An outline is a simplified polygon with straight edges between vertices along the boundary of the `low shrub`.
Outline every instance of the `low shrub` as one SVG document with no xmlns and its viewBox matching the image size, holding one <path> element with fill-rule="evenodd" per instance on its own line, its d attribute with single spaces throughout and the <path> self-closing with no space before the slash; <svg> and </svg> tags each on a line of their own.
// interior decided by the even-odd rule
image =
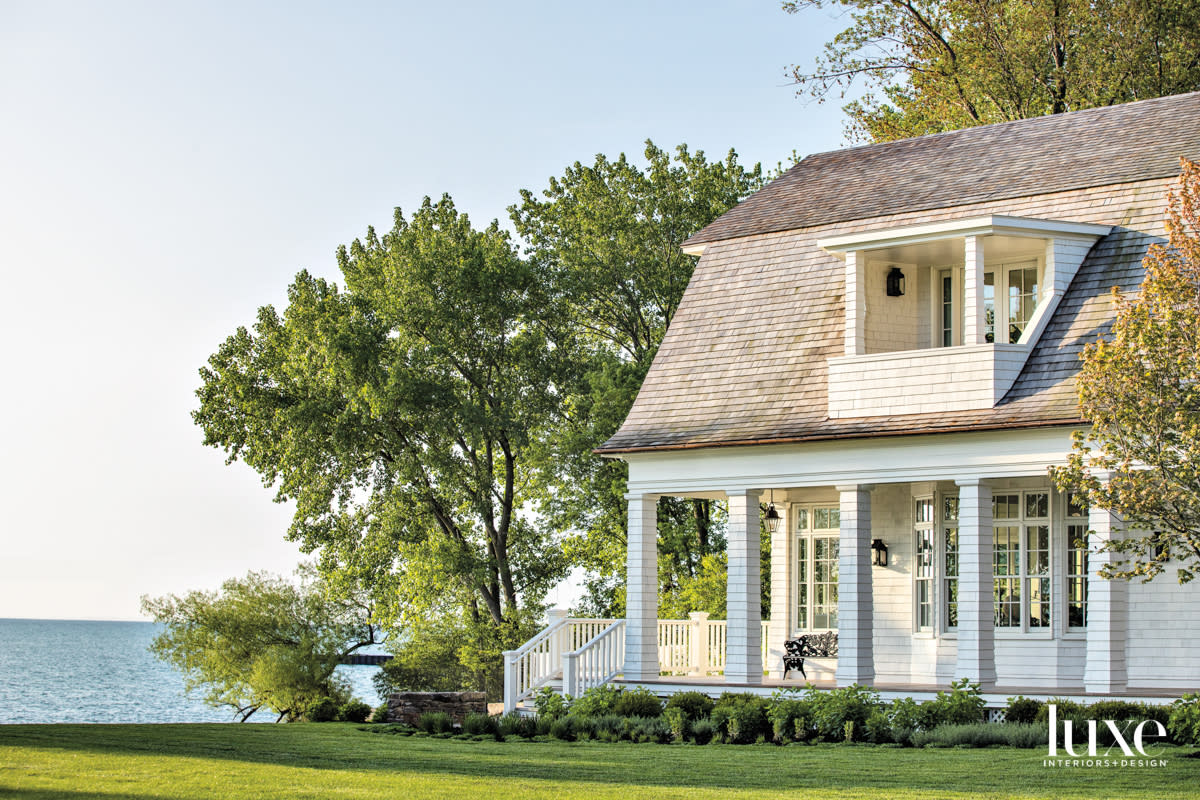
<svg viewBox="0 0 1200 800">
<path fill-rule="evenodd" d="M 483 713 L 470 713 L 465 717 L 462 728 L 464 733 L 475 736 L 491 736 L 497 738 L 501 738 L 499 719 Z"/>
<path fill-rule="evenodd" d="M 548 716 L 539 716 L 535 717 L 535 725 L 534 736 L 549 736 L 554 722 L 556 721 L 556 718 Z"/>
<path fill-rule="evenodd" d="M 713 700 L 704 693 L 697 691 L 689 691 L 670 696 L 665 704 L 667 709 L 676 708 L 680 709 L 689 721 L 694 722 L 708 716 L 715 705 Z"/>
<path fill-rule="evenodd" d="M 967 725 L 984 722 L 983 718 L 985 702 L 981 695 L 980 683 L 971 683 L 966 677 L 952 683 L 950 692 L 939 691 L 934 699 L 922 705 L 923 726 L 926 730 L 946 725 Z"/>
<path fill-rule="evenodd" d="M 774 740 L 781 743 L 792 741 L 802 741 L 808 738 L 812 731 L 811 720 L 811 702 L 801 699 L 777 699 L 767 710 L 767 718 L 771 724 Z"/>
<path fill-rule="evenodd" d="M 372 713 L 372 709 L 367 703 L 357 700 L 350 700 L 341 706 L 338 710 L 338 718 L 344 721 L 358 723 L 366 722 L 368 718 Z"/>
<path fill-rule="evenodd" d="M 1060 721 L 1066 718 L 1085 716 L 1085 706 L 1078 702 L 1065 698 L 1053 698 L 1039 708 L 1035 720 L 1039 723 L 1048 723 L 1049 717 L 1049 706 L 1052 704 L 1056 706 L 1056 716 Z"/>
<path fill-rule="evenodd" d="M 337 720 L 339 709 L 339 704 L 331 698 L 326 697 L 319 700 L 310 705 L 304 714 L 304 718 L 311 722 L 328 722 Z"/>
<path fill-rule="evenodd" d="M 871 743 L 882 744 L 893 742 L 894 738 L 890 719 L 888 713 L 883 707 L 872 710 L 865 723 L 864 730 L 864 738 Z"/>
<path fill-rule="evenodd" d="M 629 726 L 629 736 L 632 741 L 639 743 L 667 743 L 671 737 L 671 731 L 666 722 L 657 716 L 643 717 L 633 716 L 628 718 Z"/>
<path fill-rule="evenodd" d="M 503 737 L 515 736 L 528 739 L 537 735 L 537 721 L 534 717 L 525 716 L 516 712 L 511 711 L 498 718 L 497 722 L 499 735 Z"/>
<path fill-rule="evenodd" d="M 453 732 L 454 728 L 454 724 L 450 715 L 444 712 L 427 712 L 420 715 L 417 722 L 418 729 L 429 734 L 440 734 Z"/>
<path fill-rule="evenodd" d="M 658 697 L 648 690 L 641 686 L 625 691 L 618 696 L 613 707 L 613 712 L 620 716 L 629 717 L 657 717 L 661 715 L 663 707 Z"/>
<path fill-rule="evenodd" d="M 570 706 L 570 701 L 561 694 L 549 687 L 544 687 L 534 695 L 534 703 L 538 716 L 550 720 L 554 720 L 567 714 Z"/>
<path fill-rule="evenodd" d="M 389 711 L 389 705 L 385 702 L 374 709 L 369 721 L 372 723 L 386 723 Z"/>
<path fill-rule="evenodd" d="M 616 742 L 629 739 L 631 727 L 629 719 L 612 714 L 591 718 L 591 734 L 596 740 L 604 742 Z"/>
<path fill-rule="evenodd" d="M 910 746 L 912 737 L 916 732 L 923 729 L 926 722 L 926 717 L 921 705 L 911 697 L 903 697 L 895 699 L 887 709 L 887 713 L 889 725 L 889 736 L 893 742 L 906 746 Z"/>
<path fill-rule="evenodd" d="M 567 716 L 563 716 L 553 720 L 549 729 L 549 735 L 553 738 L 568 742 L 576 740 L 576 725 L 578 718 Z"/>
<path fill-rule="evenodd" d="M 691 731 L 692 721 L 683 709 L 677 706 L 669 706 L 663 710 L 662 718 L 669 728 L 674 741 L 682 742 L 687 739 Z"/>
<path fill-rule="evenodd" d="M 980 723 L 957 725 L 942 725 L 931 730 L 919 731 L 913 734 L 911 741 L 914 747 L 985 747 L 997 745 L 1024 748 L 1044 747 L 1047 743 L 1048 730 L 1046 726 L 1028 723 L 1008 724 Z"/>
<path fill-rule="evenodd" d="M 715 704 L 710 719 L 718 733 L 734 743 L 744 744 L 756 741 L 759 736 L 770 736 L 771 728 L 766 715 L 770 702 L 765 698 L 751 693 L 733 693 L 727 692 L 722 694 Z"/>
<path fill-rule="evenodd" d="M 608 684 L 604 684 L 589 689 L 580 697 L 571 702 L 568 713 L 573 715 L 593 717 L 616 713 L 615 709 L 618 702 L 624 693 L 623 687 Z"/>
<path fill-rule="evenodd" d="M 1004 710 L 1004 722 L 1012 724 L 1026 724 L 1035 722 L 1044 704 L 1037 700 L 1018 696 L 1008 698 L 1007 706 Z"/>
<path fill-rule="evenodd" d="M 1169 713 L 1168 726 L 1169 733 L 1174 741 L 1181 744 L 1200 745 L 1200 693 L 1183 694 L 1183 696 L 1171 704 Z"/>
<path fill-rule="evenodd" d="M 695 721 L 692 725 L 691 734 L 693 741 L 700 745 L 705 745 L 712 741 L 717 736 L 718 732 L 717 728 L 713 722 L 706 718 Z"/>
<path fill-rule="evenodd" d="M 849 729 L 854 740 L 865 738 L 867 720 L 873 711 L 881 705 L 878 693 L 864 686 L 855 684 L 850 686 L 822 692 L 814 688 L 809 688 L 807 700 L 811 703 L 814 729 L 818 735 L 828 741 L 842 741 L 846 739 L 847 723 L 853 723 L 853 727 Z"/>
</svg>

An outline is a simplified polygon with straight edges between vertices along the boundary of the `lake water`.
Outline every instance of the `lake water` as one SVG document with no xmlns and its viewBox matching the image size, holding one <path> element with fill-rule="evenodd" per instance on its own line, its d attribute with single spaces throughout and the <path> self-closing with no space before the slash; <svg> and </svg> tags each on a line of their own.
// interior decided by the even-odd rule
<svg viewBox="0 0 1200 800">
<path fill-rule="evenodd" d="M 184 692 L 182 675 L 154 657 L 147 649 L 159 626 L 149 622 L 52 621 L 42 620 L 0 619 L 0 723 L 147 723 L 170 722 L 233 722 L 230 710 L 212 708 Z M 380 669 L 375 666 L 342 666 L 337 669 L 351 682 L 355 696 L 374 706 L 380 704 L 370 679 Z M 274 722 L 275 714 L 262 709 L 250 721 Z"/>
</svg>

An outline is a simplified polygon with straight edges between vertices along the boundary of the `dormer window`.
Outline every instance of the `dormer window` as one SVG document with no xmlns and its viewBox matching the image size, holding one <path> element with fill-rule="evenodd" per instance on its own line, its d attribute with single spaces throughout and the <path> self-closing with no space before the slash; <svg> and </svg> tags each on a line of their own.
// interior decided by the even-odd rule
<svg viewBox="0 0 1200 800">
<path fill-rule="evenodd" d="M 818 241 L 819 246 L 845 260 L 845 356 L 830 359 L 829 413 L 832 418 L 990 408 L 1006 393 L 1093 243 L 1111 230 L 1109 226 L 1005 216 L 987 216 L 914 227 L 874 230 Z M 904 273 L 908 289 L 900 297 L 891 292 L 888 275 Z"/>
</svg>

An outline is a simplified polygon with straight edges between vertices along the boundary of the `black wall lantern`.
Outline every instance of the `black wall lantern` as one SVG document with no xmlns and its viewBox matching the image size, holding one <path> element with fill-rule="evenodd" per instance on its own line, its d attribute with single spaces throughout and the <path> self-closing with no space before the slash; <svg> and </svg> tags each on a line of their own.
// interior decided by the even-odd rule
<svg viewBox="0 0 1200 800">
<path fill-rule="evenodd" d="M 772 502 L 769 503 L 765 516 L 766 522 L 770 533 L 774 534 L 778 531 L 781 520 L 781 516 L 777 510 L 773 503 L 773 489 L 772 492 Z"/>
<path fill-rule="evenodd" d="M 873 552 L 873 565 L 883 567 L 887 566 L 888 562 L 888 549 L 885 543 L 880 539 L 874 539 L 871 543 L 871 548 Z"/>
<path fill-rule="evenodd" d="M 888 297 L 896 297 L 903 296 L 905 292 L 905 277 L 899 267 L 892 266 L 886 278 L 886 292 Z"/>
</svg>

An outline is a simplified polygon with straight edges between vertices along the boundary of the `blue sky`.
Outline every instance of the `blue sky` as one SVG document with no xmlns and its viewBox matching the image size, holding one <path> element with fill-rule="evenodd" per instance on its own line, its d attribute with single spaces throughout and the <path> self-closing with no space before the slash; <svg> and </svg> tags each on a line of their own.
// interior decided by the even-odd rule
<svg viewBox="0 0 1200 800">
<path fill-rule="evenodd" d="M 827 11 L 788 16 L 773 2 L 250 3 L 65 2 L 0 0 L 0 332 L 6 347 L 5 391 L 0 392 L 0 617 L 137 619 L 139 596 L 210 587 L 253 568 L 290 572 L 299 552 L 282 538 L 290 514 L 243 464 L 227 467 L 190 421 L 198 369 L 222 340 L 266 303 L 282 304 L 289 279 L 300 269 L 336 277 L 334 250 L 374 226 L 387 229 L 393 206 L 415 209 L 423 196 L 449 192 L 478 225 L 506 215 L 520 188 L 541 189 L 570 162 L 623 152 L 640 157 L 646 137 L 667 148 L 683 142 L 716 158 L 735 146 L 743 162 L 769 165 L 843 145 L 840 104 L 798 100 L 784 75 L 790 63 L 808 64 L 842 24 Z"/>
</svg>

